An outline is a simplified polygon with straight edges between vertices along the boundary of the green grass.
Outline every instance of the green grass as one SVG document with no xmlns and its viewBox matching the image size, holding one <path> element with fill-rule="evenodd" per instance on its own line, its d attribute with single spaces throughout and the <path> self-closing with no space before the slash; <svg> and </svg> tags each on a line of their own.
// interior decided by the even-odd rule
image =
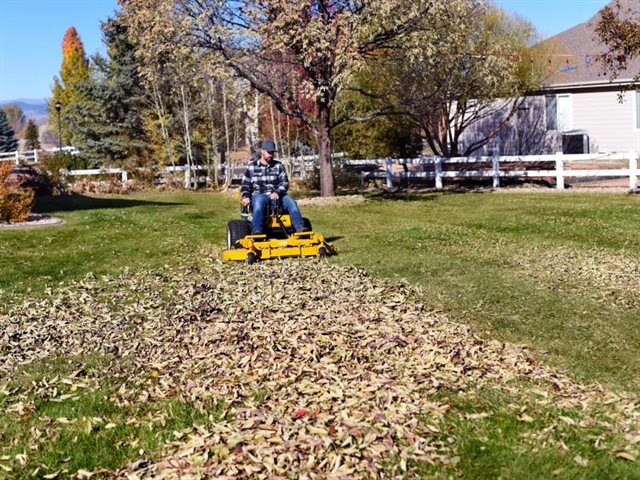
<svg viewBox="0 0 640 480">
<path fill-rule="evenodd" d="M 554 277 L 565 263 L 559 255 L 557 264 L 549 264 L 546 276 L 531 277 L 531 269 L 518 265 L 517 258 L 526 257 L 535 268 L 539 251 L 600 252 L 614 258 L 638 258 L 640 243 L 637 227 L 640 223 L 640 197 L 624 195 L 562 194 L 511 194 L 450 194 L 401 196 L 395 199 L 375 199 L 365 204 L 333 211 L 319 209 L 308 211 L 315 224 L 328 235 L 341 237 L 336 243 L 340 253 L 335 261 L 342 264 L 355 264 L 384 277 L 401 278 L 423 287 L 426 303 L 460 321 L 474 326 L 488 337 L 524 344 L 534 348 L 550 362 L 569 369 L 584 381 L 599 381 L 638 392 L 640 387 L 640 314 L 637 309 L 595 300 L 591 294 L 599 288 L 598 279 L 565 277 L 560 289 Z M 637 297 L 638 286 L 630 285 L 625 298 Z"/>
<path fill-rule="evenodd" d="M 124 267 L 153 267 L 187 261 L 197 261 L 197 256 L 212 250 L 211 246 L 221 242 L 228 217 L 232 208 L 233 200 L 222 196 L 198 195 L 188 194 L 123 196 L 98 199 L 84 196 L 56 197 L 40 201 L 35 210 L 54 214 L 67 222 L 63 227 L 0 232 L 0 290 L 25 293 L 31 290 L 42 291 L 48 285 L 54 285 L 61 281 L 80 278 L 90 271 L 96 274 L 112 274 L 122 271 Z"/>
<path fill-rule="evenodd" d="M 60 358 L 43 360 L 19 371 L 2 389 L 6 393 L 0 393 L 0 457 L 8 458 L 3 464 L 11 463 L 12 472 L 0 471 L 0 479 L 4 473 L 13 478 L 32 478 L 34 470 L 46 475 L 60 470 L 64 478 L 80 470 L 116 469 L 133 460 L 153 458 L 167 442 L 179 438 L 181 430 L 190 430 L 193 425 L 205 425 L 222 417 L 222 405 L 197 405 L 182 401 L 176 397 L 137 403 L 118 401 L 114 387 L 114 379 L 105 373 L 113 360 L 108 357 L 95 356 L 91 358 Z M 76 383 L 88 385 L 76 390 L 58 380 L 72 374 L 79 367 L 83 369 Z M 30 405 L 22 415 L 5 411 L 19 397 L 24 405 Z M 26 455 L 24 465 L 14 459 L 21 454 Z M 95 384 L 85 378 L 99 378 Z M 60 397 L 72 392 L 71 398 Z"/>
<path fill-rule="evenodd" d="M 443 466 L 416 462 L 417 471 L 425 478 L 504 479 L 541 479 L 560 478 L 583 479 L 640 479 L 640 471 L 636 465 L 611 455 L 620 440 L 610 436 L 607 442 L 599 442 L 599 449 L 594 445 L 597 438 L 606 438 L 606 431 L 601 427 L 584 428 L 578 436 L 572 427 L 560 421 L 552 431 L 545 431 L 550 419 L 560 417 L 580 423 L 582 412 L 577 409 L 560 409 L 537 405 L 533 399 L 516 398 L 502 391 L 484 389 L 470 394 L 462 395 L 454 391 L 441 391 L 437 399 L 451 407 L 436 426 L 442 432 L 433 440 L 451 445 L 454 451 L 452 458 L 456 460 Z M 526 415 L 533 420 L 523 421 L 520 410 L 523 402 L 527 406 Z"/>
<path fill-rule="evenodd" d="M 474 328 L 484 337 L 524 344 L 547 362 L 564 369 L 584 382 L 601 382 L 613 388 L 640 393 L 640 315 L 637 308 L 638 284 L 621 288 L 615 273 L 629 274 L 634 282 L 639 274 L 627 271 L 640 250 L 640 196 L 587 194 L 513 193 L 503 194 L 442 194 L 371 196 L 365 204 L 335 207 L 304 206 L 303 211 L 340 251 L 331 262 L 362 267 L 379 276 L 403 280 L 421 287 L 426 305 Z M 0 302 L 42 295 L 47 287 L 83 277 L 87 273 L 114 275 L 125 269 L 197 262 L 199 257 L 224 248 L 226 220 L 237 216 L 237 201 L 229 195 L 206 193 L 150 193 L 102 198 L 78 197 L 49 199 L 38 207 L 66 220 L 64 227 L 0 232 Z M 538 448 L 526 439 L 538 425 L 519 422 L 509 408 L 510 398 L 503 392 L 482 392 L 472 399 L 450 398 L 456 408 L 445 419 L 455 440 L 460 462 L 440 470 L 420 464 L 424 476 L 478 478 L 639 478 L 637 465 L 610 456 L 594 448 L 590 438 L 571 437 L 570 430 L 564 440 L 572 455 L 555 448 Z M 57 436 L 30 457 L 24 476 L 37 464 L 62 465 L 73 451 L 73 464 L 64 468 L 93 468 L 92 459 L 104 457 L 99 466 L 114 468 L 137 457 L 140 447 L 153 453 L 178 430 L 215 414 L 216 405 L 203 412 L 169 398 L 166 404 L 151 405 L 153 412 L 170 409 L 174 414 L 165 427 L 150 431 L 135 425 L 121 425 L 111 430 L 97 430 L 86 438 L 75 424 L 58 426 Z M 30 429 L 55 416 L 102 416 L 113 419 L 148 416 L 151 412 L 113 405 L 108 382 L 76 402 L 44 403 L 23 424 L 6 415 L 0 416 L 1 445 L 12 437 L 28 443 Z M 459 413 L 480 408 L 491 409 L 491 417 L 471 422 Z M 572 461 L 577 452 L 591 460 L 588 469 Z M 541 419 L 551 413 L 543 409 L 533 410 Z M 142 440 L 133 447 L 129 443 L 134 437 Z M 258 399 L 265 394 L 258 390 L 252 394 Z M 53 368 L 65 369 L 64 361 Z"/>
<path fill-rule="evenodd" d="M 538 251 L 603 252 L 613 258 L 636 258 L 640 247 L 640 195 L 556 194 L 547 193 L 441 194 L 374 196 L 363 204 L 336 208 L 306 207 L 302 212 L 338 247 L 337 263 L 358 265 L 380 276 L 404 279 L 423 288 L 427 305 L 473 326 L 489 337 L 524 344 L 535 349 L 551 363 L 567 368 L 584 381 L 596 381 L 640 392 L 640 315 L 637 309 L 592 299 L 592 293 L 600 289 L 597 279 L 592 282 L 569 275 L 559 287 L 553 269 L 561 269 L 564 262 L 537 267 L 548 274 L 532 278 L 530 269 L 519 264 L 516 259 L 524 256 L 535 268 Z M 18 231 L 0 231 L 0 291 L 20 294 L 41 292 L 58 282 L 82 278 L 86 273 L 115 274 L 127 267 L 139 268 L 198 261 L 198 256 L 224 247 L 226 222 L 238 214 L 234 196 L 205 193 L 162 193 L 102 198 L 81 197 L 56 198 L 41 202 L 40 208 L 66 220 L 64 227 Z M 632 285 L 625 295 L 638 296 Z"/>
</svg>

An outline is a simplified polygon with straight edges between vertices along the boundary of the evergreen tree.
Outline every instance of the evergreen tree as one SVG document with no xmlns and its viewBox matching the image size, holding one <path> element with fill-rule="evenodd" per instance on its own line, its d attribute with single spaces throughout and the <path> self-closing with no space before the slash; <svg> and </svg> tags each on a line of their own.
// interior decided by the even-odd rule
<svg viewBox="0 0 640 480">
<path fill-rule="evenodd" d="M 60 78 L 54 77 L 53 95 L 49 102 L 49 117 L 54 128 L 58 130 L 58 117 L 55 106 L 59 102 L 62 107 L 61 113 L 62 133 L 63 144 L 73 144 L 75 139 L 69 124 L 67 112 L 72 105 L 78 101 L 77 85 L 81 82 L 87 81 L 90 77 L 89 63 L 86 57 L 83 44 L 75 27 L 70 27 L 66 32 L 63 39 L 62 47 L 63 59 L 60 72 Z"/>
<path fill-rule="evenodd" d="M 8 121 L 7 116 L 3 109 L 0 109 L 0 153 L 12 152 L 17 150 L 18 146 L 18 141 L 15 137 L 15 134 Z"/>
<path fill-rule="evenodd" d="M 26 141 L 26 149 L 31 150 L 40 149 L 39 134 L 38 128 L 34 122 L 30 119 L 29 120 L 26 128 L 24 137 Z"/>
<path fill-rule="evenodd" d="M 126 28 L 119 18 L 115 17 L 102 24 L 108 56 L 107 60 L 98 55 L 92 57 L 93 75 L 88 80 L 77 83 L 78 100 L 69 108 L 68 117 L 76 140 L 75 145 L 89 158 L 98 164 L 123 163 L 131 164 L 143 157 L 146 144 L 142 117 L 145 109 L 144 92 L 139 76 L 133 47 L 128 40 Z"/>
<path fill-rule="evenodd" d="M 27 124 L 27 120 L 22 110 L 19 105 L 15 104 L 8 105 L 4 105 L 2 108 L 5 112 L 7 116 L 7 119 L 15 135 L 19 136 L 24 130 Z"/>
</svg>

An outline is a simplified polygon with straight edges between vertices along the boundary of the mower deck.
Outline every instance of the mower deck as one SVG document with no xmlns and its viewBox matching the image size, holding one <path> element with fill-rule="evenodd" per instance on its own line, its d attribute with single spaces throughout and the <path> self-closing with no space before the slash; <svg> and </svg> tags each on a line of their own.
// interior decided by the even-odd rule
<svg viewBox="0 0 640 480">
<path fill-rule="evenodd" d="M 285 239 L 269 239 L 265 234 L 255 235 L 248 235 L 236 242 L 236 248 L 231 248 L 223 251 L 223 261 L 245 261 L 248 263 L 252 263 L 257 260 L 288 257 L 326 256 L 335 253 L 334 249 L 330 244 L 326 242 L 323 236 L 314 232 L 298 232 Z"/>
</svg>

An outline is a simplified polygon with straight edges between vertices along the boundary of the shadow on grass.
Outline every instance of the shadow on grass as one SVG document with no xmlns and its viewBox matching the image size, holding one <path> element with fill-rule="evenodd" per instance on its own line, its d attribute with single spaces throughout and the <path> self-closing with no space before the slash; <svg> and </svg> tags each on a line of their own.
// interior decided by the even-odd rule
<svg viewBox="0 0 640 480">
<path fill-rule="evenodd" d="M 44 196 L 36 198 L 35 204 L 33 210 L 34 213 L 45 213 L 82 210 L 107 209 L 113 209 L 128 208 L 142 206 L 169 206 L 184 205 L 180 203 L 164 202 L 147 201 L 135 199 L 113 198 L 104 198 L 92 197 L 81 195 L 63 195 L 59 196 Z"/>
<path fill-rule="evenodd" d="M 344 238 L 343 236 L 331 236 L 329 237 L 325 237 L 325 241 L 330 242 L 334 242 L 340 240 Z"/>
<path fill-rule="evenodd" d="M 398 192 L 382 191 L 366 195 L 370 199 L 379 200 L 383 200 L 402 201 L 406 202 L 421 201 L 435 201 L 439 194 L 429 193 L 412 193 Z"/>
</svg>

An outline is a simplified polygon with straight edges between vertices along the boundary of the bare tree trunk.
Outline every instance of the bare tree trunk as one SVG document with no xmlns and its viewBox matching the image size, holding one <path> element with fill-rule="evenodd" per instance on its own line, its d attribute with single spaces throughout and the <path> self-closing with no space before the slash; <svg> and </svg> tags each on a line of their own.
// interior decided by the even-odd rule
<svg viewBox="0 0 640 480">
<path fill-rule="evenodd" d="M 333 197 L 336 195 L 335 186 L 335 181 L 333 173 L 333 168 L 331 158 L 331 137 L 330 114 L 330 109 L 324 105 L 319 105 L 319 117 L 318 128 L 315 133 L 318 149 L 318 157 L 320 176 L 321 197 Z"/>
<path fill-rule="evenodd" d="M 273 104 L 273 101 L 270 101 L 270 113 L 272 132 L 272 137 L 275 142 L 276 142 L 276 146 L 278 146 L 276 130 L 275 120 Z"/>
<path fill-rule="evenodd" d="M 185 172 L 185 188 L 191 188 L 192 182 L 191 183 L 193 161 L 190 132 L 189 114 L 186 97 L 183 84 L 180 86 L 183 108 L 184 135 L 187 165 L 187 169 Z"/>
<path fill-rule="evenodd" d="M 278 144 L 280 147 L 280 154 L 282 159 L 284 156 L 284 149 L 282 137 L 281 121 L 281 113 L 278 109 L 277 114 L 277 126 L 278 140 Z"/>
<path fill-rule="evenodd" d="M 256 91 L 254 101 L 254 127 L 253 125 L 254 139 L 253 137 L 254 146 L 259 140 L 260 132 L 260 128 L 259 120 L 260 116 L 259 105 L 259 95 L 260 95 L 258 91 Z"/>
<path fill-rule="evenodd" d="M 245 114 L 245 141 L 250 150 L 255 147 L 258 141 L 259 131 L 259 113 L 258 94 L 256 91 L 254 98 L 254 105 L 251 109 L 247 106 L 246 95 L 243 99 L 243 110 Z"/>
<path fill-rule="evenodd" d="M 169 135 L 165 122 L 166 111 L 159 91 L 155 82 L 152 82 L 152 89 L 154 104 L 160 127 L 161 133 L 165 146 L 169 161 L 172 167 L 174 167 L 175 163 Z"/>
<path fill-rule="evenodd" d="M 215 126 L 213 105 L 215 100 L 213 80 L 209 78 L 206 83 L 207 103 L 211 132 L 211 150 L 213 158 L 213 181 L 216 188 L 218 188 L 219 182 L 218 174 L 219 164 L 217 153 L 217 130 Z M 208 172 L 212 172 L 210 168 Z"/>
<path fill-rule="evenodd" d="M 239 145 L 239 119 L 238 112 L 239 111 L 235 110 L 234 115 L 234 139 L 233 143 L 234 147 L 233 149 L 234 151 L 238 151 Z"/>
<path fill-rule="evenodd" d="M 288 115 L 286 116 L 287 138 L 287 161 L 286 165 L 287 169 L 287 173 L 290 179 L 292 178 L 293 174 L 293 164 L 291 156 L 291 150 L 290 127 L 290 119 Z"/>
<path fill-rule="evenodd" d="M 229 153 L 230 151 L 230 137 L 228 116 L 227 105 L 227 99 L 226 86 L 223 81 L 222 85 L 223 107 L 223 113 L 225 133 L 226 161 L 225 187 L 229 188 L 232 182 L 233 169 L 232 169 L 230 157 Z"/>
</svg>

